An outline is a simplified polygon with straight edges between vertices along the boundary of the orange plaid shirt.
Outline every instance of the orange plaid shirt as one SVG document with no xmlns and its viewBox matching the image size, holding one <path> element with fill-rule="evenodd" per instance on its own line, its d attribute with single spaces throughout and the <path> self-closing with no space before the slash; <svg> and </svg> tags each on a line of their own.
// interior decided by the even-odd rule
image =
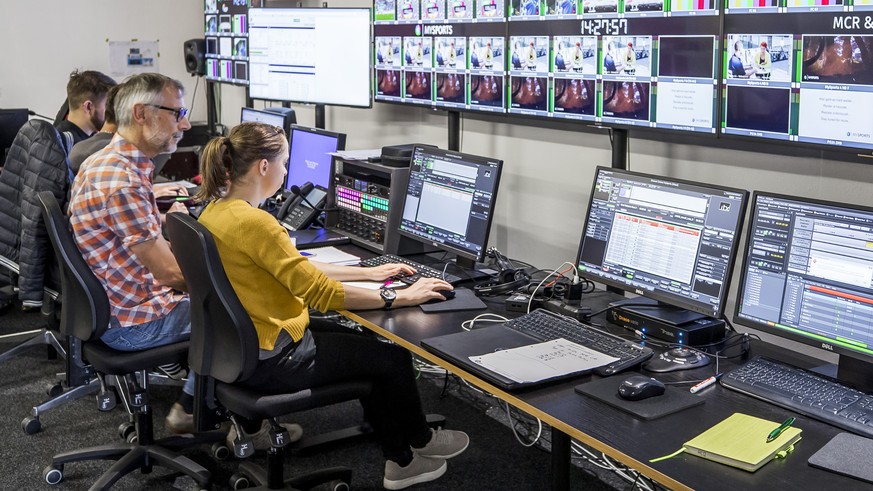
<svg viewBox="0 0 873 491">
<path fill-rule="evenodd" d="M 84 162 L 73 183 L 69 212 L 73 235 L 80 251 L 107 292 L 111 313 L 122 326 L 138 325 L 167 316 L 179 299 L 170 287 L 159 285 L 152 274 L 137 259 L 130 247 L 143 242 L 157 239 L 161 233 L 161 220 L 154 195 L 151 177 L 155 163 L 117 133 L 108 145 Z"/>
</svg>

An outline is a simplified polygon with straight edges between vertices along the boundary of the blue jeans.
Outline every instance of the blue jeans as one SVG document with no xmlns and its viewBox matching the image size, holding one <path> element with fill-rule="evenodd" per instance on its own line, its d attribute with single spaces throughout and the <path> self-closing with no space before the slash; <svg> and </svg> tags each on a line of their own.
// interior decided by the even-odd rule
<svg viewBox="0 0 873 491">
<path fill-rule="evenodd" d="M 189 299 L 185 297 L 166 316 L 140 325 L 122 327 L 115 317 L 111 317 L 109 328 L 100 339 L 108 346 L 119 351 L 138 351 L 183 341 L 188 340 L 191 332 L 190 305 Z M 182 390 L 189 395 L 194 395 L 194 375 L 190 374 Z"/>
</svg>

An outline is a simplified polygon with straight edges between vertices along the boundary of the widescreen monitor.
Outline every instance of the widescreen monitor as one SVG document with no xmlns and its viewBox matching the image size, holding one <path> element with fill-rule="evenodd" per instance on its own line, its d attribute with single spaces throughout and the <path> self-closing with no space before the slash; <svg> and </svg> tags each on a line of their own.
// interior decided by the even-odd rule
<svg viewBox="0 0 873 491">
<path fill-rule="evenodd" d="M 457 255 L 459 263 L 471 270 L 474 262 L 480 262 L 484 260 L 499 182 L 503 164 L 501 160 L 464 154 L 458 152 L 416 146 L 411 157 L 409 180 L 399 231 L 401 235 Z"/>
<path fill-rule="evenodd" d="M 289 190 L 295 185 L 299 187 L 308 182 L 326 189 L 330 187 L 332 176 L 332 153 L 345 148 L 346 135 L 308 127 L 293 125 L 289 134 L 290 151 L 288 169 L 285 185 L 285 189 Z"/>
<path fill-rule="evenodd" d="M 756 192 L 753 197 L 747 241 L 737 297 L 735 322 L 746 326 L 840 354 L 838 377 L 846 382 L 869 390 L 873 389 L 873 267 L 873 208 L 766 193 Z M 851 376 L 853 372 L 859 372 L 860 378 Z"/>
<path fill-rule="evenodd" d="M 361 107 L 371 107 L 371 69 L 369 61 L 371 49 L 370 8 L 254 8 L 249 10 L 250 18 L 249 31 L 250 75 L 249 96 L 255 99 Z"/>
<path fill-rule="evenodd" d="M 602 167 L 597 168 L 577 260 L 578 271 L 583 277 L 676 307 L 715 318 L 722 316 L 741 229 L 748 193 L 742 190 Z"/>
<path fill-rule="evenodd" d="M 256 6 L 260 5 L 260 0 L 241 1 L 237 0 L 204 0 L 205 73 L 207 80 L 238 85 L 247 85 L 249 80 L 248 57 L 249 53 L 248 34 L 248 14 L 249 6 Z"/>
<path fill-rule="evenodd" d="M 290 135 L 292 126 L 296 121 L 296 117 L 293 110 L 285 111 L 274 111 L 269 108 L 263 110 L 259 110 L 251 108 L 243 107 L 241 110 L 241 115 L 240 122 L 259 122 L 282 128 L 285 131 L 286 135 Z M 275 108 L 283 110 L 288 108 Z"/>
</svg>

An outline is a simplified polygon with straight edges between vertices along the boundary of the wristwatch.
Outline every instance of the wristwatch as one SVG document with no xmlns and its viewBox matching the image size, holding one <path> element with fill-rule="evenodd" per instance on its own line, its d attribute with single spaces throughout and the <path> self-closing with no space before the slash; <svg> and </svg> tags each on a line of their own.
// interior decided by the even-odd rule
<svg viewBox="0 0 873 491">
<path fill-rule="evenodd" d="M 380 291 L 380 296 L 384 302 L 384 309 L 390 309 L 395 300 L 397 295 L 395 290 L 393 288 L 383 287 Z"/>
</svg>

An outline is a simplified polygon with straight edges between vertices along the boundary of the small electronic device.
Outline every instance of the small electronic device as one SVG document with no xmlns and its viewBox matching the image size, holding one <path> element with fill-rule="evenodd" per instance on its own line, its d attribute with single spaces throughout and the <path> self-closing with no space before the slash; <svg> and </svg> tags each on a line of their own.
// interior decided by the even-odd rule
<svg viewBox="0 0 873 491">
<path fill-rule="evenodd" d="M 342 133 L 338 133 L 296 125 L 292 125 L 288 135 L 290 150 L 287 176 L 284 187 L 285 192 L 289 192 L 294 185 L 302 187 L 308 181 L 316 186 L 327 189 L 331 187 L 333 152 L 345 149 L 346 135 Z"/>
<path fill-rule="evenodd" d="M 674 371 L 685 370 L 706 366 L 710 363 L 710 358 L 705 354 L 686 348 L 674 348 L 656 357 L 651 359 L 643 365 L 643 369 L 653 372 L 661 373 Z"/>
<path fill-rule="evenodd" d="M 415 146 L 411 159 L 408 184 L 398 231 L 400 235 L 457 255 L 457 265 L 468 271 L 475 272 L 475 263 L 484 261 L 503 162 L 497 159 L 476 156 L 430 147 Z"/>
<path fill-rule="evenodd" d="M 241 115 L 240 122 L 259 122 L 282 128 L 285 132 L 286 136 L 290 135 L 292 125 L 296 123 L 296 115 L 294 110 L 290 108 L 278 107 L 271 107 L 261 110 L 245 107 L 241 108 Z"/>
<path fill-rule="evenodd" d="M 704 318 L 720 318 L 723 313 L 748 195 L 746 191 L 708 184 L 698 183 L 598 166 L 596 173 L 577 260 L 578 273 L 582 276 L 662 303 L 649 305 L 639 312 L 647 318 L 685 330 L 684 326 Z M 666 338 L 679 343 L 678 333 Z M 634 304 L 646 303 L 644 298 L 631 300 Z M 630 324 L 636 330 L 641 326 Z M 657 335 L 651 329 L 648 334 Z"/>
<path fill-rule="evenodd" d="M 283 205 L 276 217 L 285 228 L 291 231 L 295 231 L 307 228 L 313 223 L 324 210 L 327 194 L 327 189 L 320 186 L 312 186 L 308 192 L 304 191 L 300 191 L 303 196 L 297 196 L 289 197 L 288 207 Z"/>
<path fill-rule="evenodd" d="M 618 392 L 619 396 L 626 400 L 637 401 L 664 394 L 666 388 L 663 383 L 653 378 L 641 375 L 633 375 L 622 381 L 618 388 Z"/>
</svg>

